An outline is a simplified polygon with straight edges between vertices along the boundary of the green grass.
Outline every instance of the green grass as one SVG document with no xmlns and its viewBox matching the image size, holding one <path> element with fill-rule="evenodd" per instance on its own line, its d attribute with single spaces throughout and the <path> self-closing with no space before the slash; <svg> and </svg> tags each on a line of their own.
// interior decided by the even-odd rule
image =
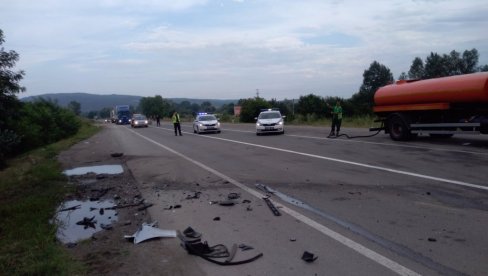
<svg viewBox="0 0 488 276">
<path fill-rule="evenodd" d="M 49 220 L 53 218 L 55 209 L 63 200 L 65 194 L 71 191 L 72 187 L 68 186 L 66 177 L 62 175 L 60 164 L 56 161 L 56 157 L 59 152 L 68 148 L 72 145 L 95 134 L 99 129 L 87 122 L 83 122 L 81 129 L 74 137 L 34 150 L 8 161 L 9 167 L 0 172 L 0 274 L 5 275 L 63 275 L 84 274 L 84 268 L 82 264 L 72 259 L 64 249 L 56 240 L 56 226 L 49 223 Z"/>
</svg>

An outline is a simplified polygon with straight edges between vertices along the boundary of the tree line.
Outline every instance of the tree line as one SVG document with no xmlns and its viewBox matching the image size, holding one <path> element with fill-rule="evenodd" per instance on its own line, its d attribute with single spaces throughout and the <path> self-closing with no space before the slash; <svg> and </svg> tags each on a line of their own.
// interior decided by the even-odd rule
<svg viewBox="0 0 488 276">
<path fill-rule="evenodd" d="M 0 167 L 4 164 L 5 158 L 10 155 L 51 143 L 74 134 L 78 131 L 79 127 L 80 104 L 75 101 L 70 102 L 67 108 L 59 107 L 57 103 L 41 99 L 34 102 L 24 103 L 20 102 L 16 95 L 26 90 L 20 83 L 25 75 L 24 71 L 12 71 L 20 56 L 14 51 L 5 51 L 3 47 L 4 39 L 3 32 L 0 28 Z M 302 95 L 297 99 L 287 99 L 279 101 L 275 99 L 268 100 L 258 97 L 237 100 L 236 104 L 242 108 L 238 120 L 242 122 L 254 122 L 254 118 L 258 115 L 261 109 L 272 108 L 279 108 L 288 121 L 303 122 L 310 122 L 329 117 L 330 113 L 328 105 L 333 106 L 337 100 L 342 103 L 345 116 L 358 116 L 371 115 L 374 102 L 374 94 L 378 88 L 394 82 L 394 78 L 390 68 L 374 60 L 363 73 L 363 81 L 357 92 L 347 99 L 333 96 L 323 97 L 313 94 Z M 461 53 L 454 50 L 447 54 L 430 53 L 424 60 L 419 57 L 414 57 L 408 73 L 402 72 L 397 79 L 426 79 L 472 73 L 482 71 L 488 71 L 488 65 L 479 66 L 479 53 L 475 48 Z M 145 114 L 150 117 L 170 117 L 173 111 L 177 111 L 184 117 L 193 117 L 199 112 L 205 112 L 218 113 L 222 120 L 236 119 L 234 115 L 234 103 L 225 104 L 217 108 L 210 102 L 204 102 L 200 104 L 191 103 L 187 101 L 176 103 L 159 95 L 152 97 L 145 97 L 141 99 L 138 106 L 131 106 L 131 111 Z M 106 107 L 101 110 L 89 112 L 86 116 L 91 117 L 109 118 L 112 107 Z"/>
<path fill-rule="evenodd" d="M 5 166 L 6 159 L 10 156 L 24 152 L 45 145 L 55 142 L 75 134 L 78 130 L 81 124 L 79 118 L 69 109 L 61 107 L 53 102 L 41 99 L 34 102 L 23 103 L 17 98 L 17 94 L 25 91 L 25 87 L 21 86 L 20 82 L 23 78 L 25 74 L 23 70 L 17 71 L 12 70 L 19 58 L 19 54 L 14 51 L 6 51 L 2 45 L 5 42 L 3 32 L 0 28 L 0 168 Z"/>
</svg>

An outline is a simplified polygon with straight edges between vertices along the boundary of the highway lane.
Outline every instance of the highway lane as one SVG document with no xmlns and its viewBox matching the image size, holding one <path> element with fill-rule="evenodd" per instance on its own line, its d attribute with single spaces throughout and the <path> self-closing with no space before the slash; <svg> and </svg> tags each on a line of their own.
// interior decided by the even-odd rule
<svg viewBox="0 0 488 276">
<path fill-rule="evenodd" d="M 249 189 L 255 189 L 254 184 L 261 183 L 305 202 L 321 212 L 313 212 L 276 200 L 281 204 L 308 217 L 319 224 L 330 228 L 383 256 L 421 274 L 450 274 L 465 273 L 475 275 L 487 270 L 485 262 L 487 253 L 484 245 L 488 244 L 483 232 L 487 219 L 486 183 L 487 141 L 478 137 L 434 142 L 423 139 L 408 144 L 388 142 L 384 135 L 353 142 L 319 138 L 326 135 L 327 129 L 300 127 L 287 127 L 287 135 L 256 136 L 251 125 L 233 125 L 225 128 L 221 134 L 193 135 L 189 124 L 182 127 L 186 132 L 183 137 L 175 137 L 167 124 L 161 128 L 137 129 L 133 135 L 123 134 L 124 138 L 119 141 L 123 147 L 144 142 L 162 145 L 193 160 L 200 162 L 244 185 Z M 159 176 L 152 174 L 148 179 L 146 171 L 137 172 L 144 157 L 140 157 L 130 164 L 134 169 L 135 175 L 150 186 L 173 177 L 169 171 L 180 169 L 185 173 L 188 160 L 178 160 L 177 166 Z M 150 156 L 153 163 L 165 159 L 164 165 L 170 168 L 179 157 L 161 147 L 159 151 L 148 151 L 144 156 Z M 364 258 L 335 244 L 334 248 L 358 264 L 368 263 Z M 343 275 L 364 270 L 363 264 L 358 267 L 349 265 L 348 269 L 334 268 Z M 386 273 L 376 259 L 372 259 L 372 273 Z M 305 227 L 304 231 L 318 234 L 314 227 Z M 474 184 L 480 188 L 465 188 L 464 184 Z M 323 235 L 316 238 L 322 241 L 331 239 Z M 124 130 L 121 126 L 113 128 L 120 133 Z M 335 263 L 324 261 L 328 268 Z M 128 151 L 136 156 L 141 153 L 137 151 Z M 326 268 L 320 266 L 317 271 L 324 272 Z M 285 260 L 277 259 L 277 263 L 289 261 Z M 300 271 L 309 267 L 298 267 Z M 470 147 L 462 145 L 470 142 Z"/>
</svg>

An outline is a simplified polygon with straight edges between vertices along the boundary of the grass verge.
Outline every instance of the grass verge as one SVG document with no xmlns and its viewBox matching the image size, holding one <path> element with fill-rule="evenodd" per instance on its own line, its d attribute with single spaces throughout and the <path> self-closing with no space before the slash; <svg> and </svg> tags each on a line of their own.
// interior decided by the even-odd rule
<svg viewBox="0 0 488 276">
<path fill-rule="evenodd" d="M 0 274 L 5 275 L 63 275 L 84 274 L 84 268 L 82 264 L 72 259 L 56 240 L 56 226 L 48 222 L 53 218 L 55 209 L 62 201 L 65 194 L 74 188 L 68 186 L 66 177 L 62 175 L 60 165 L 56 159 L 57 154 L 78 142 L 94 135 L 100 128 L 93 125 L 87 121 L 83 121 L 81 128 L 75 136 L 41 148 L 34 150 L 8 161 L 9 167 L 0 172 Z"/>
</svg>

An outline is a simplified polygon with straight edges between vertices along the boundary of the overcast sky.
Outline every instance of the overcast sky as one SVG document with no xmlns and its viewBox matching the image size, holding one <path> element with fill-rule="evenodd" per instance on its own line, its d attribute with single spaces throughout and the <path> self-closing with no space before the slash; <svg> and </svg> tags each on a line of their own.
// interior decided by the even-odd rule
<svg viewBox="0 0 488 276">
<path fill-rule="evenodd" d="M 77 92 L 150 96 L 231 99 L 255 97 L 257 89 L 264 99 L 290 99 L 311 93 L 322 96 L 337 96 L 348 98 L 360 88 L 363 71 L 375 60 L 390 68 L 396 79 L 402 71 L 408 72 L 412 60 L 417 56 L 423 59 L 431 52 L 442 54 L 455 50 L 460 52 L 476 48 L 480 54 L 480 64 L 488 64 L 488 4 L 486 0 L 385 0 L 381 1 L 339 0 L 227 0 L 223 1 L 189 0 L 87 0 L 79 1 L 57 0 L 0 0 L 0 25 L 6 40 L 4 50 L 14 50 L 21 55 L 16 69 L 25 71 L 26 75 L 22 83 L 28 90 L 19 97 L 48 93 Z"/>
</svg>

